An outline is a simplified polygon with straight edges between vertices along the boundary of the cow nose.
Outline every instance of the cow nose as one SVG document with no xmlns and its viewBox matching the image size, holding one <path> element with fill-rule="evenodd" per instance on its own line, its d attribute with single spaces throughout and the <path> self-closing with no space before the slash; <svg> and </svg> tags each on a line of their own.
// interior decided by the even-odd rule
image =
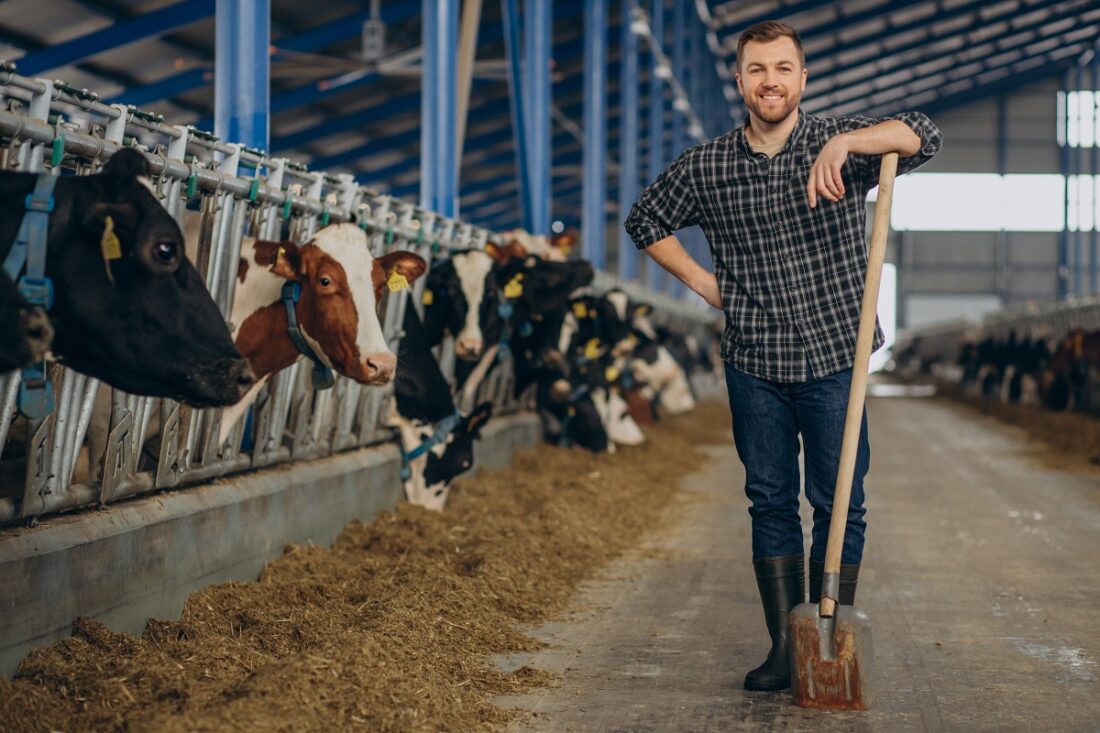
<svg viewBox="0 0 1100 733">
<path fill-rule="evenodd" d="M 368 381 L 372 383 L 384 383 L 389 381 L 392 377 L 396 368 L 397 358 L 393 353 L 387 352 L 378 352 L 380 353 L 369 354 L 366 359 L 365 370 Z"/>
<path fill-rule="evenodd" d="M 255 376 L 247 360 L 241 359 L 232 361 L 230 368 L 230 378 L 236 386 L 240 396 L 243 397 L 255 383 Z"/>
<path fill-rule="evenodd" d="M 464 338 L 457 341 L 457 351 L 459 356 L 469 358 L 477 357 L 481 352 L 483 344 L 480 339 Z"/>
</svg>

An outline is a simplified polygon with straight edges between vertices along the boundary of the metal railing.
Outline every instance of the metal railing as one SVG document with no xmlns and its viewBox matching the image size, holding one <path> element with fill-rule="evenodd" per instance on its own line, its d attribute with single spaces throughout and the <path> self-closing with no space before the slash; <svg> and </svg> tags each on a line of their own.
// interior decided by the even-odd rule
<svg viewBox="0 0 1100 733">
<path fill-rule="evenodd" d="M 59 174 L 63 168 L 82 174 L 94 173 L 120 147 L 136 147 L 149 158 L 157 197 L 181 225 L 188 203 L 199 202 L 202 222 L 196 265 L 224 316 L 230 315 L 242 237 L 303 240 L 325 224 L 353 220 L 367 232 L 373 254 L 380 255 L 394 247 L 413 251 L 428 259 L 454 249 L 480 248 L 500 235 L 358 186 L 350 175 L 333 175 L 224 141 L 194 128 L 166 124 L 162 118 L 131 107 L 102 104 L 94 94 L 58 82 L 20 77 L 9 63 L 0 65 L 0 138 L 11 142 L 0 154 L 0 168 Z M 366 387 L 339 375 L 332 390 L 315 392 L 301 361 L 270 380 L 254 405 L 252 448 L 241 451 L 244 421 L 219 445 L 219 409 L 193 409 L 170 400 L 133 396 L 54 364 L 49 367 L 57 396 L 55 410 L 39 421 L 13 420 L 20 373 L 0 375 L 0 524 L 28 520 L 65 509 L 109 502 L 159 489 L 207 481 L 220 476 L 284 462 L 317 458 L 394 439 L 387 423 L 394 387 Z M 632 297 L 653 304 L 667 325 L 705 326 L 712 318 L 679 302 L 630 287 Z M 493 400 L 496 415 L 520 409 L 524 401 L 513 398 L 511 368 L 506 362 L 478 387 L 478 400 Z M 407 295 L 386 296 L 382 329 L 396 354 L 405 309 L 410 301 L 420 309 L 424 278 Z M 86 441 L 93 419 L 107 421 L 105 446 L 91 455 L 93 441 Z M 453 343 L 445 343 L 440 354 L 445 375 L 453 374 Z M 79 482 L 73 480 L 86 442 L 88 470 Z M 24 461 L 22 488 L 11 471 Z M 98 409 L 110 395 L 109 419 Z"/>
</svg>

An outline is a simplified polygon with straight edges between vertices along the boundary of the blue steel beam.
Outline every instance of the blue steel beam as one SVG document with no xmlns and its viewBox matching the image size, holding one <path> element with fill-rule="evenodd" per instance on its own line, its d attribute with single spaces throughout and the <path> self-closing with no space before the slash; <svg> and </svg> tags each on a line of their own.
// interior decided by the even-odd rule
<svg viewBox="0 0 1100 733">
<path fill-rule="evenodd" d="M 525 223 L 529 225 L 533 210 L 532 185 L 527 152 L 527 138 L 528 124 L 526 119 L 527 107 L 524 97 L 530 93 L 523 81 L 525 77 L 522 61 L 523 55 L 521 41 L 521 20 L 518 0 L 502 0 L 502 22 L 504 30 L 507 75 L 512 127 L 520 184 L 520 204 Z"/>
<path fill-rule="evenodd" d="M 106 51 L 150 38 L 158 37 L 213 15 L 215 11 L 215 0 L 187 0 L 113 25 L 103 29 L 29 54 L 18 60 L 19 73 L 29 76 L 38 75 L 45 71 L 76 63 Z"/>
<path fill-rule="evenodd" d="M 452 217 L 458 214 L 456 148 L 453 126 L 456 106 L 456 65 L 458 26 L 458 0 L 423 0 L 423 56 L 421 81 L 422 99 L 422 126 L 420 168 L 420 207 Z"/>
<path fill-rule="evenodd" d="M 270 10 L 269 0 L 220 0 L 217 5 L 216 22 L 216 35 L 215 134 L 222 138 L 267 151 L 269 136 L 269 76 Z"/>
<path fill-rule="evenodd" d="M 213 63 L 206 63 L 201 68 L 189 70 L 152 83 L 127 89 L 113 100 L 127 104 L 142 105 L 200 89 L 213 82 Z M 295 35 L 278 39 L 274 42 L 275 48 L 306 52 L 320 50 L 330 45 L 360 36 L 362 23 L 370 18 L 370 11 L 361 11 Z M 419 14 L 421 9 L 419 0 L 407 0 L 400 3 L 386 3 L 382 9 L 382 19 L 388 24 L 400 23 Z M 273 106 L 277 103 L 278 97 L 273 98 Z"/>
<path fill-rule="evenodd" d="M 1064 225 L 1059 237 L 1059 260 L 1057 272 L 1058 282 L 1058 294 L 1060 299 L 1066 299 L 1069 295 L 1069 214 L 1071 155 L 1068 132 L 1068 98 L 1072 91 L 1072 70 L 1066 69 L 1063 84 L 1063 94 L 1066 101 L 1059 124 L 1063 126 L 1064 136 L 1061 141 L 1060 160 L 1060 171 L 1063 177 L 1064 183 L 1063 216 Z"/>
<path fill-rule="evenodd" d="M 606 81 L 607 69 L 607 0 L 585 0 L 584 122 L 583 127 L 585 136 L 583 162 L 583 209 L 581 243 L 583 257 L 591 262 L 596 269 L 603 270 L 606 266 L 605 234 L 606 223 L 607 131 Z"/>
<path fill-rule="evenodd" d="M 1093 176 L 1093 226 L 1090 237 L 1090 294 L 1096 294 L 1100 289 L 1100 263 L 1097 258 L 1100 254 L 1100 204 L 1098 200 L 1100 192 L 1100 139 L 1095 139 L 1091 151 L 1090 170 Z M 1091 88 L 1094 92 L 1100 89 L 1100 53 L 1094 53 L 1091 62 Z"/>
<path fill-rule="evenodd" d="M 657 56 L 650 53 L 649 58 L 650 71 L 648 88 L 649 96 L 649 116 L 648 127 L 649 143 L 647 181 L 654 181 L 660 174 L 664 166 L 662 152 L 665 135 L 664 124 L 664 83 L 657 73 Z M 654 42 L 664 54 L 664 0 L 652 0 L 650 7 L 650 21 Z M 665 272 L 652 260 L 647 257 L 645 261 L 645 279 L 649 288 L 655 291 L 660 289 L 661 273 Z"/>
<path fill-rule="evenodd" d="M 631 11 L 635 4 L 634 0 L 624 0 L 621 4 L 622 21 L 620 51 L 621 130 L 619 166 L 619 190 L 618 205 L 620 222 L 625 220 L 638 192 L 638 180 L 639 104 L 638 95 L 639 73 L 639 39 L 631 30 Z M 638 254 L 625 229 L 620 224 L 617 254 L 619 276 L 625 281 L 636 280 L 638 275 Z"/>
<path fill-rule="evenodd" d="M 527 145 L 519 149 L 520 153 L 528 155 L 528 173 L 530 177 L 531 206 L 526 227 L 533 234 L 550 235 L 551 190 L 550 186 L 551 146 L 551 85 L 550 72 L 552 17 L 549 0 L 525 0 L 525 46 L 527 87 L 523 98 L 527 105 L 525 116 L 529 131 Z"/>
</svg>

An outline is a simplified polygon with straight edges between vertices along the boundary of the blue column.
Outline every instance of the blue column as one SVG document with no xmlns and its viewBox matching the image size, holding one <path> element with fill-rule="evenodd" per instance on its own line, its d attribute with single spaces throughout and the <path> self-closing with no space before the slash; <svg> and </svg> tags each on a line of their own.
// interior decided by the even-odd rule
<svg viewBox="0 0 1100 733">
<path fill-rule="evenodd" d="M 672 55 L 671 61 L 674 75 L 679 81 L 683 89 L 687 92 L 690 71 L 685 64 L 685 13 L 695 13 L 691 3 L 683 3 L 673 2 Z M 674 109 L 672 121 L 672 135 L 670 160 L 677 158 L 686 149 L 685 130 L 685 113 Z"/>
<path fill-rule="evenodd" d="M 631 30 L 632 8 L 636 6 L 633 0 L 623 0 L 622 5 L 620 79 L 620 96 L 621 120 L 619 174 L 619 221 L 624 221 L 638 195 L 639 153 L 639 75 L 638 38 Z M 624 280 L 636 280 L 638 276 L 638 254 L 626 230 L 620 226 L 618 257 L 618 269 L 620 278 Z"/>
<path fill-rule="evenodd" d="M 1100 178 L 1097 174 L 1097 169 L 1100 162 L 1100 135 L 1095 134 L 1100 128 L 1100 109 L 1093 107 L 1092 114 L 1093 124 L 1091 163 L 1088 170 L 1092 175 L 1092 232 L 1089 238 L 1089 294 L 1097 294 L 1100 290 L 1100 263 L 1097 263 L 1097 256 L 1100 252 L 1100 206 L 1096 206 L 1100 191 Z M 1092 55 L 1092 82 L 1089 86 L 1094 95 L 1100 88 L 1100 53 Z M 1097 100 L 1093 98 L 1092 103 L 1096 105 Z"/>
<path fill-rule="evenodd" d="M 606 229 L 606 119 L 607 23 L 607 0 L 585 0 L 584 115 L 583 186 L 582 255 L 598 270 L 606 269 L 605 239 Z"/>
<path fill-rule="evenodd" d="M 454 122 L 456 112 L 458 0 L 423 0 L 423 51 L 422 70 L 421 172 L 420 206 L 450 217 L 457 216 L 458 212 L 456 151 L 455 147 Z"/>
<path fill-rule="evenodd" d="M 664 144 L 663 118 L 664 114 L 663 95 L 663 81 L 658 75 L 658 57 L 654 52 L 650 57 L 649 102 L 649 122 L 648 126 L 649 142 L 648 167 L 646 182 L 652 182 L 660 175 L 665 163 L 663 154 Z M 651 28 L 654 41 L 659 48 L 663 46 L 664 32 L 664 21 L 663 0 L 651 0 Z M 656 291 L 661 288 L 664 270 L 653 261 L 647 258 L 646 263 L 646 283 L 649 288 Z"/>
<path fill-rule="evenodd" d="M 267 151 L 269 144 L 270 73 L 269 56 L 270 32 L 270 0 L 218 0 L 216 8 L 215 119 L 215 133 L 222 139 Z"/>
<path fill-rule="evenodd" d="M 1065 102 L 1065 108 L 1059 111 L 1062 117 L 1058 123 L 1063 132 L 1062 145 L 1060 153 L 1060 166 L 1064 181 L 1064 226 L 1059 238 L 1059 256 L 1057 276 L 1058 298 L 1063 299 L 1068 296 L 1069 223 L 1070 165 L 1069 124 L 1069 95 L 1072 89 L 1072 71 L 1066 71 L 1063 81 L 1063 90 Z"/>
<path fill-rule="evenodd" d="M 525 4 L 525 36 L 526 76 L 527 82 L 524 100 L 528 102 L 525 118 L 528 123 L 528 137 L 529 173 L 531 177 L 532 209 L 528 228 L 533 234 L 550 235 L 551 194 L 551 87 L 550 70 L 552 15 L 550 0 L 528 0 Z"/>
<path fill-rule="evenodd" d="M 1073 278 L 1073 296 L 1079 296 L 1083 295 L 1082 240 L 1084 234 L 1080 231 L 1081 211 L 1084 201 L 1081 195 L 1081 187 L 1080 182 L 1083 171 L 1082 158 L 1083 149 L 1081 145 L 1084 137 L 1081 129 L 1083 117 L 1080 113 L 1080 102 L 1079 100 L 1077 117 L 1078 141 L 1077 147 L 1071 149 L 1072 161 L 1070 169 L 1076 191 L 1077 207 L 1077 222 L 1075 222 L 1075 230 L 1071 234 L 1072 238 Z M 1079 64 L 1074 71 L 1074 87 L 1080 93 L 1083 89 L 1083 69 Z"/>
<path fill-rule="evenodd" d="M 532 208 L 531 181 L 528 166 L 527 122 L 525 116 L 524 94 L 530 91 L 525 90 L 518 0 L 502 0 L 501 5 L 509 90 L 509 100 L 511 112 L 514 148 L 516 152 L 516 162 L 519 179 L 519 187 L 523 227 L 529 230 L 531 226 Z"/>
</svg>

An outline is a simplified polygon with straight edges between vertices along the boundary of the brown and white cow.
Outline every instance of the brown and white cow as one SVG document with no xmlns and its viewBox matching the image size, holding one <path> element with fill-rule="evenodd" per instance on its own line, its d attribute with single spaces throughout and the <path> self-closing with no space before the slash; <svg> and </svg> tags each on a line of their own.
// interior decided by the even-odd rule
<svg viewBox="0 0 1100 733">
<path fill-rule="evenodd" d="M 303 358 L 289 336 L 287 312 L 280 295 L 287 279 L 301 283 L 301 294 L 296 310 L 303 337 L 326 366 L 362 384 L 383 385 L 392 380 L 398 360 L 386 342 L 376 309 L 389 280 L 395 273 L 411 284 L 426 271 L 426 263 L 419 255 L 400 250 L 378 257 L 372 256 L 366 234 L 354 224 L 336 224 L 324 228 L 303 244 L 246 239 L 242 243 L 236 291 L 230 321 L 236 325 L 235 344 L 256 375 L 257 383 L 243 400 L 222 413 L 222 440 L 255 398 L 260 388 L 273 374 Z"/>
</svg>

